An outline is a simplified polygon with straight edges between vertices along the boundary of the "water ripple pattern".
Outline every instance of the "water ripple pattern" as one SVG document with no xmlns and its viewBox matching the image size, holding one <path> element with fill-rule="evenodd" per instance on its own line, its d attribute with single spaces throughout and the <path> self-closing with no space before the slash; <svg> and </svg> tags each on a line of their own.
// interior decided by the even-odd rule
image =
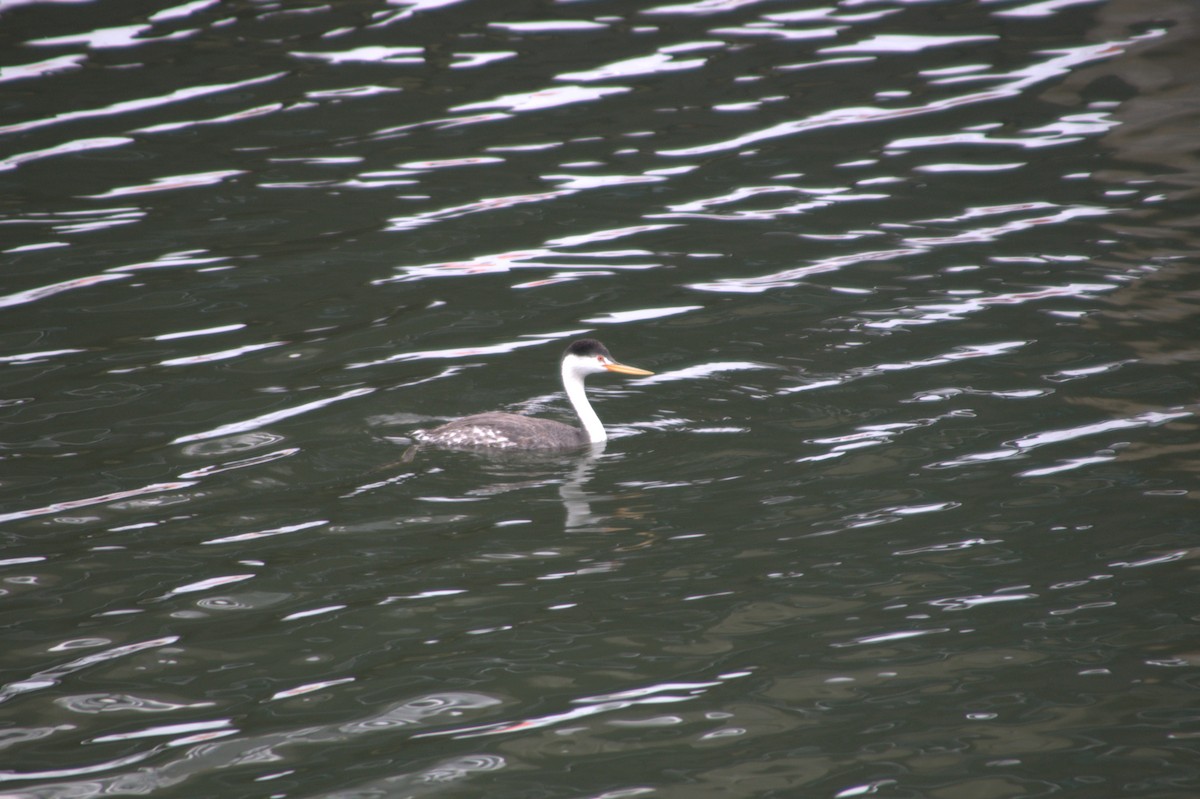
<svg viewBox="0 0 1200 799">
<path fill-rule="evenodd" d="M 955 796 L 1195 797 L 1200 791 L 1195 713 L 1198 425 L 1196 65 L 1200 7 L 1178 0 L 664 0 L 660 1 L 276 0 L 0 0 L 0 672 L 0 796 L 27 799 L 90 796 L 348 797 L 417 795 L 634 797 Z M 570 421 L 556 366 L 564 346 L 590 336 L 654 375 L 588 383 L 609 442 L 577 452 L 492 456 L 411 448 L 413 431 L 471 413 L 501 409 Z"/>
</svg>

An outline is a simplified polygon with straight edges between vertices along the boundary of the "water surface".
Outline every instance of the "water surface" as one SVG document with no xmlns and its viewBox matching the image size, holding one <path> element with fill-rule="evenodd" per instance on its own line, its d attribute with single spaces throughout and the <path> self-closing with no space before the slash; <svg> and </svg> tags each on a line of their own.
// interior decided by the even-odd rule
<svg viewBox="0 0 1200 799">
<path fill-rule="evenodd" d="M 1196 7 L 1167 0 L 1004 2 L 511 2 L 0 2 L 0 368 L 0 608 L 3 618 L 0 796 L 493 797 L 1189 797 L 1200 791 L 1194 718 L 1197 655 L 1196 348 Z M 502 408 L 567 419 L 555 362 L 567 342 L 591 335 L 655 377 L 592 379 L 591 395 L 612 436 L 604 448 L 534 457 L 407 450 L 413 430 L 469 413 Z"/>
</svg>

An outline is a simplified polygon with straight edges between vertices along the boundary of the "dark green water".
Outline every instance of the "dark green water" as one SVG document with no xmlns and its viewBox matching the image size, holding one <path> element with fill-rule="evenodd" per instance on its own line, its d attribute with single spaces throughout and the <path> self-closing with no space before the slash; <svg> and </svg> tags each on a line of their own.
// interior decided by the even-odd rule
<svg viewBox="0 0 1200 799">
<path fill-rule="evenodd" d="M 0 2 L 0 798 L 17 797 L 714 797 L 1191 797 L 1199 794 L 1198 457 L 1197 6 L 1166 0 L 1006 2 L 381 2 Z M 469 413 L 506 408 L 567 420 L 555 364 L 565 344 L 586 334 L 655 377 L 592 379 L 589 392 L 612 437 L 598 450 L 536 457 L 406 450 L 414 430 Z"/>
</svg>

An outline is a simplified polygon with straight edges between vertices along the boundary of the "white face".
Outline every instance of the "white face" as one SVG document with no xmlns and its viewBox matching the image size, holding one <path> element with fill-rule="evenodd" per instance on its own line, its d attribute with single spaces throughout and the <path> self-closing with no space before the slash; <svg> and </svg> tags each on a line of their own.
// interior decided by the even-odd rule
<svg viewBox="0 0 1200 799">
<path fill-rule="evenodd" d="M 602 355 L 582 356 L 571 354 L 564 359 L 565 370 L 580 376 L 602 373 L 608 371 L 607 365 L 614 362 Z"/>
</svg>

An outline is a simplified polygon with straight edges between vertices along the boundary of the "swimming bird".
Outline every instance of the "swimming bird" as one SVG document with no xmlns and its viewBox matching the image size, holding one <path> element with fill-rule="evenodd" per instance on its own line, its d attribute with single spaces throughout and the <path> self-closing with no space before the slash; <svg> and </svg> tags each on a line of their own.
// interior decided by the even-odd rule
<svg viewBox="0 0 1200 799">
<path fill-rule="evenodd" d="M 458 419 L 416 436 L 420 443 L 455 449 L 565 450 L 605 441 L 608 437 L 603 425 L 586 397 L 584 381 L 588 375 L 608 372 L 638 376 L 652 375 L 653 372 L 616 362 L 606 347 L 596 339 L 581 339 L 570 344 L 564 353 L 561 364 L 561 379 L 568 398 L 582 425 L 582 429 L 550 420 L 503 412 L 487 412 Z"/>
</svg>

